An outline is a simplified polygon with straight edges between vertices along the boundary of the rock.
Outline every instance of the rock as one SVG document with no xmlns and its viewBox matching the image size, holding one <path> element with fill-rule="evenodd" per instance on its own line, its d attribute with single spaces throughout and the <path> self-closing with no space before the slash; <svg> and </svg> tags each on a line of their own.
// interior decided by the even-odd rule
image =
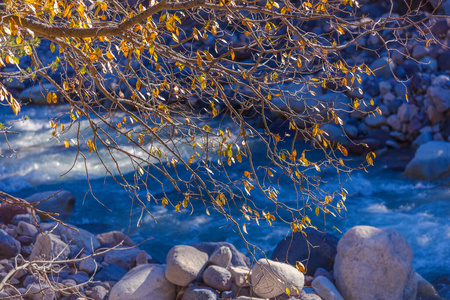
<svg viewBox="0 0 450 300">
<path fill-rule="evenodd" d="M 189 289 L 184 293 L 182 298 L 180 299 L 183 300 L 217 300 L 220 298 L 219 297 L 218 293 L 213 290 L 213 289 L 205 287 L 194 287 Z"/>
<path fill-rule="evenodd" d="M 18 225 L 20 221 L 22 221 L 30 224 L 34 224 L 34 222 L 33 217 L 31 213 L 26 213 L 28 214 L 19 214 L 14 216 L 11 221 L 11 224 L 16 225 Z M 36 223 L 37 224 L 41 223 L 40 222 L 40 219 L 38 215 L 36 215 L 34 216 Z"/>
<path fill-rule="evenodd" d="M 346 133 L 350 138 L 356 138 L 358 135 L 358 128 L 356 126 L 346 123 L 348 124 L 344 124 L 344 126 L 343 126 Z"/>
<path fill-rule="evenodd" d="M 318 268 L 314 274 L 314 277 L 322 276 L 327 278 L 328 280 L 329 278 L 329 281 L 333 282 L 334 280 L 332 275 L 326 270 L 322 268 Z"/>
<path fill-rule="evenodd" d="M 59 260 L 64 260 L 68 258 L 70 253 L 70 250 L 67 244 L 60 240 L 58 236 L 54 234 L 49 233 L 47 234 L 39 234 L 36 239 L 30 258 L 32 260 L 50 260 L 54 259 Z"/>
<path fill-rule="evenodd" d="M 31 101 L 32 104 L 37 105 L 49 105 L 47 102 L 47 94 L 50 92 L 55 92 L 58 98 L 57 101 L 60 101 L 61 97 L 54 86 L 50 83 L 45 83 L 41 86 L 42 85 L 37 85 L 25 89 L 20 93 L 19 98 L 22 102 L 27 103 Z"/>
<path fill-rule="evenodd" d="M 304 293 L 306 294 L 301 295 L 299 299 L 300 300 L 322 300 L 322 298 L 316 294 L 308 294 Z"/>
<path fill-rule="evenodd" d="M 118 231 L 112 231 L 106 233 L 98 234 L 97 237 L 98 242 L 102 245 L 106 245 L 109 247 L 114 247 L 119 244 L 122 243 L 123 246 L 131 247 L 135 246 L 135 244 L 127 235 L 122 232 Z"/>
<path fill-rule="evenodd" d="M 433 181 L 446 178 L 450 175 L 450 142 L 436 141 L 431 141 L 421 145 L 417 150 L 413 159 L 407 164 L 404 175 L 413 179 Z"/>
<path fill-rule="evenodd" d="M 404 61 L 403 61 L 401 65 L 402 67 L 409 76 L 411 76 L 421 71 L 421 69 L 419 65 L 416 61 L 409 59 Z"/>
<path fill-rule="evenodd" d="M 91 289 L 91 297 L 95 300 L 105 300 L 108 293 L 108 292 L 105 287 L 98 285 L 100 286 L 96 286 Z"/>
<path fill-rule="evenodd" d="M 250 269 L 246 267 L 231 267 L 230 266 L 229 271 L 231 273 L 233 281 L 238 287 L 246 287 L 250 286 L 249 282 L 250 274 Z"/>
<path fill-rule="evenodd" d="M 386 120 L 386 122 L 393 130 L 397 131 L 400 131 L 401 129 L 401 122 L 396 114 L 392 114 L 394 115 L 390 115 Z"/>
<path fill-rule="evenodd" d="M 438 75 L 440 76 L 436 76 L 432 81 L 432 86 L 443 87 L 449 86 L 450 84 L 450 77 L 446 75 Z"/>
<path fill-rule="evenodd" d="M 431 49 L 430 47 L 426 47 L 426 45 L 418 44 L 416 44 L 413 49 L 412 53 L 412 57 L 417 60 L 420 60 L 426 56 L 430 54 Z"/>
<path fill-rule="evenodd" d="M 210 264 L 211 264 L 222 267 L 227 268 L 231 261 L 232 255 L 232 253 L 229 247 L 225 246 L 218 247 L 211 255 L 209 259 Z"/>
<path fill-rule="evenodd" d="M 82 271 L 76 274 L 72 274 L 68 276 L 68 279 L 70 279 L 76 283 L 76 284 L 81 285 L 85 284 L 89 282 L 90 278 L 87 274 Z"/>
<path fill-rule="evenodd" d="M 386 146 L 387 146 L 394 149 L 400 149 L 401 147 L 398 143 L 392 140 L 387 140 L 386 142 Z"/>
<path fill-rule="evenodd" d="M 127 272 L 128 271 L 124 269 L 114 265 L 108 265 L 101 270 L 96 275 L 95 273 L 94 280 L 97 281 L 114 281 L 116 282 L 120 280 Z"/>
<path fill-rule="evenodd" d="M 336 286 L 346 300 L 354 300 L 358 299 L 373 300 L 392 300 L 415 299 L 417 287 L 415 272 L 412 266 L 413 252 L 411 247 L 404 237 L 398 231 L 391 229 L 380 229 L 368 226 L 356 226 L 347 231 L 338 243 L 337 250 L 337 254 L 334 266 L 334 276 L 336 280 Z"/>
<path fill-rule="evenodd" d="M 377 77 L 378 76 L 385 78 L 383 79 L 388 79 L 392 76 L 392 72 L 391 69 L 394 70 L 395 66 L 395 65 L 392 60 L 386 57 L 381 57 L 376 60 L 371 64 L 371 68 Z"/>
<path fill-rule="evenodd" d="M 407 122 L 411 120 L 418 115 L 418 107 L 412 104 L 403 103 L 398 109 L 397 116 L 401 123 L 402 122 Z"/>
<path fill-rule="evenodd" d="M 313 280 L 312 285 L 315 291 L 322 299 L 327 300 L 345 300 L 330 280 L 326 277 L 322 276 L 318 276 Z"/>
<path fill-rule="evenodd" d="M 92 256 L 81 261 L 79 267 L 80 270 L 85 272 L 90 275 L 91 275 L 100 267 Z"/>
<path fill-rule="evenodd" d="M 427 116 L 430 121 L 431 125 L 439 124 L 442 120 L 443 118 L 443 114 L 436 109 L 433 105 L 431 105 L 426 108 L 426 112 Z"/>
<path fill-rule="evenodd" d="M 433 138 L 430 132 L 423 132 L 413 141 L 412 145 L 414 148 L 418 148 L 421 145 L 433 140 Z"/>
<path fill-rule="evenodd" d="M 371 127 L 378 128 L 386 124 L 387 124 L 386 119 L 387 118 L 382 115 L 376 114 L 374 115 L 370 114 L 366 116 L 364 120 L 367 125 Z"/>
<path fill-rule="evenodd" d="M 450 51 L 449 53 L 448 51 L 443 53 L 438 56 L 438 65 L 439 69 L 443 71 L 450 70 Z"/>
<path fill-rule="evenodd" d="M 269 298 L 276 297 L 286 292 L 286 287 L 290 290 L 294 290 L 293 286 L 298 290 L 302 289 L 304 285 L 304 275 L 291 265 L 266 259 L 259 259 L 252 269 L 251 276 L 252 287 L 254 292 L 261 297 Z"/>
<path fill-rule="evenodd" d="M 8 258 L 13 257 L 19 254 L 20 252 L 21 246 L 19 241 L 8 235 L 8 233 L 2 229 L 0 229 L 0 257 L 4 257 Z"/>
<path fill-rule="evenodd" d="M 329 140 L 333 141 L 338 142 L 345 145 L 349 142 L 348 138 L 346 137 L 344 132 L 342 128 L 336 125 L 332 124 L 328 124 L 324 125 L 319 128 L 324 131 L 324 134 Z"/>
<path fill-rule="evenodd" d="M 136 258 L 138 254 L 139 254 L 141 250 L 137 248 L 118 247 L 113 250 L 107 252 L 104 259 L 105 262 L 111 265 L 116 265 L 122 268 L 129 270 L 134 266 L 136 265 Z"/>
<path fill-rule="evenodd" d="M 17 227 L 17 231 L 19 235 L 29 236 L 32 237 L 36 235 L 39 231 L 38 230 L 34 225 L 27 223 L 23 221 L 20 221 Z"/>
<path fill-rule="evenodd" d="M 208 260 L 208 254 L 197 249 L 191 246 L 183 245 L 179 245 L 172 248 L 167 255 L 166 260 L 167 265 L 166 270 L 166 278 L 171 282 L 180 286 L 186 286 L 192 281 L 199 277 L 204 267 Z"/>
<path fill-rule="evenodd" d="M 176 293 L 176 286 L 168 281 L 165 277 L 165 266 L 156 264 L 145 264 L 137 267 L 129 271 L 111 290 L 109 300 L 139 300 L 144 299 L 167 300 L 171 300 L 175 299 Z"/>
<path fill-rule="evenodd" d="M 419 121 L 418 117 L 414 117 L 408 124 L 406 128 L 406 130 L 410 135 L 411 136 L 415 136 L 419 131 L 422 127 L 422 123 Z"/>
<path fill-rule="evenodd" d="M 147 264 L 149 260 L 153 259 L 152 258 L 145 250 L 141 250 L 136 257 L 136 265 L 138 265 Z"/>
<path fill-rule="evenodd" d="M 443 113 L 449 109 L 450 107 L 450 93 L 449 89 L 445 89 L 440 87 L 432 87 L 434 86 L 427 88 L 427 93 L 430 98 L 433 102 L 434 105 L 438 111 L 439 112 Z"/>
<path fill-rule="evenodd" d="M 438 65 L 438 64 L 437 60 L 428 56 L 425 57 L 419 61 L 422 65 L 422 67 L 425 71 L 429 73 L 433 73 L 437 71 Z"/>
<path fill-rule="evenodd" d="M 203 273 L 203 280 L 206 285 L 220 291 L 226 291 L 230 289 L 231 287 L 232 280 L 232 276 L 230 272 L 226 269 L 222 267 L 213 265 L 210 265 Z"/>
<path fill-rule="evenodd" d="M 96 237 L 91 233 L 85 230 L 69 224 L 68 225 L 76 230 L 71 229 L 61 225 L 58 225 L 54 231 L 56 235 L 57 234 L 61 236 L 61 238 L 71 245 L 76 246 L 73 250 L 74 253 L 78 253 L 84 251 L 87 253 L 91 253 L 100 246 L 98 241 Z"/>
<path fill-rule="evenodd" d="M 250 261 L 243 253 L 239 252 L 233 244 L 226 242 L 200 242 L 192 245 L 194 247 L 203 252 L 207 253 L 208 255 L 212 255 L 216 250 L 217 249 L 223 246 L 224 246 L 228 247 L 231 251 L 232 255 L 231 262 L 231 266 L 242 266 L 247 267 L 250 265 Z"/>
<path fill-rule="evenodd" d="M 19 236 L 16 238 L 21 244 L 22 245 L 28 245 L 32 243 L 33 242 L 33 238 L 29 236 Z"/>
<path fill-rule="evenodd" d="M 416 273 L 417 285 L 417 299 L 421 299 L 427 297 L 439 297 L 439 296 L 434 286 L 429 282 L 423 278 L 420 274 Z"/>
<path fill-rule="evenodd" d="M 388 93 L 392 89 L 392 85 L 389 82 L 385 81 L 381 81 L 379 84 L 379 88 L 380 94 L 384 94 L 383 95 Z"/>
<path fill-rule="evenodd" d="M 49 191 L 37 193 L 30 196 L 25 199 L 31 203 L 35 203 L 43 200 L 49 198 L 38 205 L 37 204 L 37 208 L 47 212 L 52 212 L 59 213 L 63 217 L 67 217 L 71 211 L 75 203 L 75 197 L 72 193 L 68 191 L 63 190 L 61 191 Z"/>
<path fill-rule="evenodd" d="M 297 261 L 301 262 L 306 266 L 306 275 L 313 275 L 317 268 L 321 267 L 327 270 L 333 269 L 333 267 L 338 239 L 332 235 L 327 233 L 322 233 L 312 228 L 305 229 L 306 237 L 302 234 L 298 232 L 291 235 L 282 240 L 277 246 L 270 259 L 282 262 L 286 262 L 295 266 Z"/>
<path fill-rule="evenodd" d="M 27 287 L 28 292 L 29 296 L 28 297 L 33 300 L 51 300 L 55 299 L 55 293 L 49 285 L 45 283 L 33 283 Z"/>
<path fill-rule="evenodd" d="M 6 203 L 0 203 L 0 220 L 5 224 L 9 224 L 16 215 L 30 213 L 30 211 L 27 207 L 19 205 L 10 205 Z"/>
</svg>

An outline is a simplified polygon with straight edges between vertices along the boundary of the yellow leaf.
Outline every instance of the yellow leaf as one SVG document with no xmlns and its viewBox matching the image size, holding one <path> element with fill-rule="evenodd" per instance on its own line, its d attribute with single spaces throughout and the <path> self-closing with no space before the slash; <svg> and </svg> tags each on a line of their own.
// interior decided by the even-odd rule
<svg viewBox="0 0 450 300">
<path fill-rule="evenodd" d="M 202 68 L 202 63 L 201 56 L 198 50 L 196 53 L 197 59 L 197 63 L 200 68 Z"/>
<path fill-rule="evenodd" d="M 246 226 L 245 222 L 242 226 L 244 233 L 248 234 L 246 227 Z"/>
<path fill-rule="evenodd" d="M 249 179 L 251 179 L 251 175 L 250 172 L 246 171 L 244 171 L 244 176 L 248 178 Z"/>
<path fill-rule="evenodd" d="M 233 60 L 235 59 L 235 54 L 232 48 L 230 51 L 232 61 Z"/>
<path fill-rule="evenodd" d="M 101 3 L 100 8 L 103 12 L 104 11 L 107 9 L 107 4 L 108 3 L 105 2 Z"/>
<path fill-rule="evenodd" d="M 64 144 L 65 148 L 69 148 L 69 143 L 66 139 L 64 142 Z"/>
<path fill-rule="evenodd" d="M 162 203 L 163 207 L 164 207 L 168 204 L 168 200 L 165 198 L 163 198 Z"/>
<path fill-rule="evenodd" d="M 20 104 L 16 101 L 18 100 L 14 99 L 11 95 L 11 106 L 13 111 L 15 115 L 19 115 L 17 114 L 21 111 L 21 107 Z"/>
<path fill-rule="evenodd" d="M 318 216 L 320 211 L 319 207 L 317 207 L 316 206 L 315 211 L 316 216 Z"/>
<path fill-rule="evenodd" d="M 306 270 L 304 266 L 301 262 L 297 261 L 296 264 L 296 266 L 297 270 L 301 272 L 302 273 L 306 273 Z"/>
<path fill-rule="evenodd" d="M 136 90 L 138 90 L 139 91 L 141 87 L 142 82 L 141 81 L 139 78 L 136 83 Z"/>
<path fill-rule="evenodd" d="M 316 124 L 313 129 L 313 137 L 315 137 L 318 133 L 318 125 Z"/>
</svg>

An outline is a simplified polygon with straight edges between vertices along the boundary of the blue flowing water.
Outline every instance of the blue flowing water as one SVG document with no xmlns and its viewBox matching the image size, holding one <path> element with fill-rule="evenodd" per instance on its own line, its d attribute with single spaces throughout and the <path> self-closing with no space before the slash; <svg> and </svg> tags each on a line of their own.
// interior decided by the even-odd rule
<svg viewBox="0 0 450 300">
<path fill-rule="evenodd" d="M 140 247 L 147 250 L 157 261 L 164 261 L 166 254 L 171 247 L 177 244 L 187 244 L 199 241 L 229 241 L 248 254 L 243 241 L 224 218 L 217 214 L 207 215 L 201 203 L 194 204 L 194 212 L 185 214 L 175 213 L 172 207 L 163 207 L 159 204 L 149 202 L 147 206 L 155 219 L 145 214 L 141 216 L 141 211 L 136 204 L 131 201 L 127 193 L 111 179 L 105 176 L 105 171 L 93 154 L 87 157 L 86 164 L 90 172 L 90 185 L 97 200 L 88 192 L 89 186 L 86 180 L 85 165 L 82 160 L 73 165 L 76 150 L 76 146 L 65 149 L 61 142 L 51 137 L 49 118 L 67 111 L 67 106 L 53 107 L 23 107 L 22 115 L 28 115 L 29 119 L 14 123 L 12 130 L 21 133 L 8 136 L 11 146 L 18 151 L 17 155 L 8 150 L 8 145 L 1 139 L 0 150 L 2 155 L 12 155 L 12 158 L 0 158 L 0 189 L 18 196 L 25 197 L 40 191 L 65 189 L 75 194 L 77 201 L 74 211 L 66 221 L 96 233 L 113 230 L 132 231 L 141 219 L 140 229 L 131 236 L 136 242 L 144 242 Z M 413 263 L 417 272 L 430 281 L 434 280 L 439 274 L 450 274 L 450 181 L 432 183 L 408 180 L 402 177 L 400 171 L 390 168 L 396 158 L 388 157 L 375 160 L 375 167 L 369 169 L 369 173 L 362 172 L 354 173 L 346 183 L 345 187 L 349 194 L 346 203 L 348 211 L 345 218 L 341 219 L 330 218 L 326 220 L 327 230 L 338 236 L 342 236 L 334 227 L 343 232 L 355 225 L 370 225 L 382 228 L 394 228 L 403 233 L 413 248 L 415 255 Z M 275 222 L 272 227 L 266 224 L 248 226 L 248 241 L 258 246 L 269 255 L 278 243 L 288 232 L 288 226 L 280 222 Z M 0 107 L 0 122 L 6 124 L 17 117 L 13 116 L 9 107 Z M 288 202 L 295 198 L 289 187 L 281 183 L 279 199 Z M 118 163 L 125 172 L 132 172 L 132 167 L 126 157 L 118 156 Z M 264 160 L 264 153 L 255 152 L 255 159 Z M 338 188 L 337 182 L 332 181 L 327 185 L 329 189 Z M 75 137 L 75 132 L 70 132 L 64 136 L 69 139 Z M 71 172 L 61 178 L 60 175 L 71 168 Z M 442 297 L 450 297 L 448 286 L 445 293 Z M 237 166 L 233 172 L 243 172 Z M 321 221 L 313 218 L 313 223 Z"/>
</svg>

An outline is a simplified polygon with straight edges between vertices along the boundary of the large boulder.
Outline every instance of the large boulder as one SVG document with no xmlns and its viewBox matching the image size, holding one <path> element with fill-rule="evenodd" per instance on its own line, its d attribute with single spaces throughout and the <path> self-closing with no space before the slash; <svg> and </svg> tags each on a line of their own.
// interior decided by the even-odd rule
<svg viewBox="0 0 450 300">
<path fill-rule="evenodd" d="M 262 258 L 254 266 L 251 273 L 251 279 L 253 291 L 262 298 L 269 298 L 276 297 L 285 293 L 287 288 L 288 289 L 295 292 L 295 288 L 300 291 L 304 285 L 304 275 L 291 265 Z"/>
<path fill-rule="evenodd" d="M 320 232 L 312 228 L 305 229 L 306 236 L 299 232 L 293 234 L 287 237 L 280 242 L 275 249 L 271 257 L 272 260 L 283 262 L 286 262 L 295 266 L 297 261 L 302 262 L 306 268 L 306 275 L 314 275 L 315 271 L 320 267 L 330 271 L 333 267 L 336 252 L 336 248 L 338 241 L 336 237 L 330 234 Z"/>
<path fill-rule="evenodd" d="M 59 260 L 64 260 L 68 258 L 70 254 L 70 250 L 67 244 L 60 240 L 58 236 L 53 234 L 47 233 L 49 234 L 39 234 L 36 239 L 30 258 L 32 260 L 50 260 L 54 259 Z"/>
<path fill-rule="evenodd" d="M 0 257 L 4 257 L 9 258 L 17 255 L 20 253 L 21 247 L 20 242 L 8 235 L 8 233 L 2 229 L 0 229 Z"/>
<path fill-rule="evenodd" d="M 165 266 L 156 264 L 148 264 L 146 265 L 142 265 L 132 269 L 113 287 L 110 293 L 109 300 L 139 300 L 144 299 L 153 300 L 174 300 L 176 296 L 176 286 L 170 282 L 165 277 Z"/>
<path fill-rule="evenodd" d="M 37 208 L 47 212 L 53 212 L 58 213 L 62 216 L 68 216 L 72 209 L 75 203 L 75 196 L 71 192 L 64 190 L 60 191 L 49 191 L 37 193 L 30 196 L 25 199 L 29 202 L 34 203 L 46 200 L 37 205 Z"/>
<path fill-rule="evenodd" d="M 403 235 L 396 230 L 388 229 L 380 229 L 368 226 L 356 226 L 347 231 L 338 243 L 336 260 L 334 266 L 334 275 L 337 287 L 345 300 L 415 300 L 417 288 L 416 274 L 412 266 L 413 250 Z"/>
<path fill-rule="evenodd" d="M 183 245 L 179 245 L 172 248 L 167 255 L 166 260 L 167 264 L 165 274 L 167 279 L 171 282 L 180 286 L 186 286 L 192 281 L 199 277 L 205 266 L 208 260 L 208 254 L 197 249 L 191 246 Z"/>
<path fill-rule="evenodd" d="M 413 179 L 433 181 L 450 177 L 450 142 L 438 141 L 430 141 L 430 142 L 420 145 L 415 154 L 414 158 L 410 161 L 406 167 L 404 174 L 408 177 Z"/>
</svg>

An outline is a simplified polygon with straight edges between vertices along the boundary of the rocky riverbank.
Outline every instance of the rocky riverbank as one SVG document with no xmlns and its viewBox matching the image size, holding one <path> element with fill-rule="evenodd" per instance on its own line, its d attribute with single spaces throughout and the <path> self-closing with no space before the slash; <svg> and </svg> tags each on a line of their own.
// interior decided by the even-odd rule
<svg viewBox="0 0 450 300">
<path fill-rule="evenodd" d="M 109 299 L 113 300 L 126 299 L 184 300 L 199 299 L 301 299 L 305 300 L 324 299 L 421 299 L 436 300 L 441 299 L 433 286 L 414 271 L 412 266 L 413 252 L 405 238 L 398 231 L 359 225 L 348 230 L 340 240 L 330 234 L 319 232 L 312 228 L 307 228 L 304 233 L 294 233 L 280 242 L 271 258 L 256 259 L 240 252 L 232 244 L 224 242 L 202 242 L 191 245 L 176 245 L 168 252 L 165 262 L 159 263 L 153 260 L 150 253 L 140 249 L 130 238 L 121 232 L 115 231 L 95 235 L 85 230 L 67 224 L 76 230 L 51 222 L 41 222 L 38 216 L 32 217 L 25 207 L 13 206 L 2 203 L 0 207 L 0 272 L 1 284 L 0 297 L 26 297 L 30 299 Z"/>
</svg>

